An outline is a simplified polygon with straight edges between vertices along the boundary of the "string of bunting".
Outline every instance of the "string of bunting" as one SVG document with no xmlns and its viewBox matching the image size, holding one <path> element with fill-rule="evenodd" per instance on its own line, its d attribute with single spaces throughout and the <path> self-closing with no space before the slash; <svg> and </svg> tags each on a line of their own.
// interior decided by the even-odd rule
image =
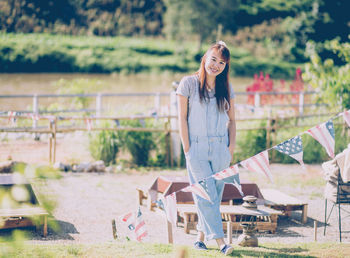
<svg viewBox="0 0 350 258">
<path fill-rule="evenodd" d="M 157 206 L 164 210 L 168 220 L 174 227 L 176 224 L 177 213 L 176 200 L 176 193 L 181 191 L 186 192 L 191 192 L 211 202 L 210 196 L 207 189 L 206 182 L 208 179 L 213 178 L 216 180 L 225 180 L 225 183 L 233 184 L 238 190 L 243 197 L 244 195 L 241 186 L 239 176 L 239 171 L 238 164 L 250 171 L 259 173 L 265 176 L 273 183 L 273 180 L 269 165 L 268 151 L 274 149 L 282 153 L 290 156 L 299 162 L 303 169 L 306 169 L 303 160 L 303 148 L 301 135 L 308 134 L 311 136 L 323 146 L 330 157 L 334 158 L 335 138 L 333 119 L 341 116 L 350 128 L 350 110 L 347 110 L 336 115 L 325 122 L 315 126 L 283 142 L 265 150 L 247 159 L 237 163 L 213 175 L 181 189 L 166 196 L 162 196 L 159 200 L 156 201 Z"/>
</svg>

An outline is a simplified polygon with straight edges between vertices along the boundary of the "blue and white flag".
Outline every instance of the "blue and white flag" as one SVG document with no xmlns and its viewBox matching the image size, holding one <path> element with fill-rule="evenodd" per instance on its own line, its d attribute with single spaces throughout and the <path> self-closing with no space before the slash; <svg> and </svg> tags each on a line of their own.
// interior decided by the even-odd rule
<svg viewBox="0 0 350 258">
<path fill-rule="evenodd" d="M 273 148 L 284 154 L 288 155 L 298 161 L 302 166 L 304 169 L 303 154 L 303 150 L 302 139 L 300 136 L 296 136 L 275 146 Z"/>
</svg>

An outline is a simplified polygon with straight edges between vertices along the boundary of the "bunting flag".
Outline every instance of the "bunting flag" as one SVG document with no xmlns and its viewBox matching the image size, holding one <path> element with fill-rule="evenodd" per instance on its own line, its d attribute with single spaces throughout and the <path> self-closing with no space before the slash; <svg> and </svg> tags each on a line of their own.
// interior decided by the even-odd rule
<svg viewBox="0 0 350 258">
<path fill-rule="evenodd" d="M 217 173 L 212 176 L 217 180 L 221 180 L 231 176 L 237 175 L 239 173 L 238 164 L 237 164 L 233 166 L 232 166 Z"/>
<path fill-rule="evenodd" d="M 139 206 L 137 214 L 135 221 L 135 233 L 136 239 L 137 241 L 141 241 L 143 238 L 147 236 L 147 233 L 144 220 L 143 221 L 141 210 Z"/>
<path fill-rule="evenodd" d="M 172 223 L 173 226 L 176 226 L 177 218 L 177 211 L 176 196 L 176 192 L 173 192 L 173 193 L 164 197 L 164 208 L 167 218 L 168 221 Z"/>
<path fill-rule="evenodd" d="M 235 174 L 233 177 L 233 182 L 231 184 L 236 187 L 239 192 L 242 195 L 240 196 L 244 196 L 244 194 L 242 190 L 242 186 L 241 186 L 239 174 Z"/>
<path fill-rule="evenodd" d="M 334 158 L 335 154 L 334 155 L 335 139 L 335 134 L 334 129 L 333 122 L 334 121 L 330 120 L 326 122 L 316 126 L 308 130 L 307 133 L 313 137 L 316 140 L 326 149 L 327 153 L 330 157 Z"/>
<path fill-rule="evenodd" d="M 8 121 L 12 123 L 13 124 L 17 123 L 16 122 L 16 112 L 12 111 L 9 111 L 8 114 Z"/>
<path fill-rule="evenodd" d="M 254 156 L 250 158 L 240 162 L 243 167 L 253 172 L 261 173 L 262 174 L 266 176 L 272 181 L 272 176 L 269 167 L 268 151 L 266 150 L 262 152 L 261 152 Z"/>
<path fill-rule="evenodd" d="M 346 110 L 348 111 L 344 111 L 343 114 L 343 118 L 349 127 L 350 127 L 350 110 Z"/>
<path fill-rule="evenodd" d="M 303 152 L 302 139 L 300 136 L 296 136 L 292 138 L 279 144 L 278 145 L 273 147 L 275 149 L 282 153 L 290 156 L 299 162 L 303 167 L 304 168 L 305 166 L 303 160 Z"/>
<path fill-rule="evenodd" d="M 40 117 L 38 114 L 31 113 L 30 116 L 33 121 L 38 121 Z"/>
<path fill-rule="evenodd" d="M 129 228 L 129 230 L 133 231 L 135 228 L 135 217 L 133 212 L 130 212 L 126 214 L 121 217 L 121 220 L 126 223 L 128 228 Z"/>
<path fill-rule="evenodd" d="M 181 191 L 186 192 L 191 192 L 209 201 L 210 202 L 212 202 L 208 193 L 207 185 L 206 184 L 205 180 L 202 180 L 197 183 L 193 184 L 182 189 Z"/>
<path fill-rule="evenodd" d="M 89 132 L 92 128 L 92 120 L 90 119 L 85 119 L 86 127 L 87 125 L 87 129 Z"/>
</svg>

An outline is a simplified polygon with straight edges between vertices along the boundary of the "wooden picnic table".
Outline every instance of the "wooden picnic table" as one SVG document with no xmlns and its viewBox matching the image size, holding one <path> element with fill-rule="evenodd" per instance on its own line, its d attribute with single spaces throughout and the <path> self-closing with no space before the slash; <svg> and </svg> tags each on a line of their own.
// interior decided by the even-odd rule
<svg viewBox="0 0 350 258">
<path fill-rule="evenodd" d="M 18 203 L 12 207 L 7 208 L 3 207 L 0 207 L 0 229 L 14 228 L 35 226 L 38 231 L 39 226 L 43 225 L 43 236 L 46 237 L 47 235 L 47 220 L 48 212 L 43 209 L 40 204 L 35 194 L 31 185 L 26 180 L 22 178 L 21 181 L 16 181 L 12 174 L 5 174 L 0 176 L 0 189 L 6 192 L 11 191 L 11 187 L 15 185 L 20 185 L 24 187 L 28 192 L 30 196 L 30 199 L 28 203 Z M 39 223 L 33 223 L 34 220 Z"/>
<path fill-rule="evenodd" d="M 230 222 L 231 230 L 235 231 L 242 230 L 241 223 L 246 222 L 252 222 L 256 223 L 257 230 L 262 231 L 267 231 L 272 233 L 276 233 L 278 216 L 282 214 L 282 212 L 262 205 L 258 205 L 256 209 L 250 209 L 246 208 L 241 205 L 221 205 L 220 208 L 221 216 L 222 214 L 223 223 Z M 191 229 L 196 229 L 198 218 L 196 209 L 195 205 L 189 204 L 179 204 L 177 205 L 179 220 L 184 223 L 184 229 L 185 233 L 189 233 Z M 223 225 L 224 229 L 228 228 Z"/>
<path fill-rule="evenodd" d="M 265 205 L 269 207 L 278 210 L 282 210 L 283 214 L 289 217 L 291 216 L 291 212 L 295 210 L 301 210 L 301 222 L 306 224 L 307 220 L 307 210 L 308 206 L 307 202 L 304 201 L 294 197 L 288 195 L 278 190 L 274 189 L 261 189 L 261 191 L 264 197 L 265 201 Z"/>
</svg>

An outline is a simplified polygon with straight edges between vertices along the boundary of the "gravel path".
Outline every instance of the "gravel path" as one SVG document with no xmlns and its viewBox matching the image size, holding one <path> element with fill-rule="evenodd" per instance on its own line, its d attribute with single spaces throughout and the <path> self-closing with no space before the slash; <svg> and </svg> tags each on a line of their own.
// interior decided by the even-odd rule
<svg viewBox="0 0 350 258">
<path fill-rule="evenodd" d="M 39 233 L 32 232 L 31 238 L 34 243 L 50 242 L 73 243 L 95 243 L 113 240 L 112 233 L 111 220 L 125 213 L 136 209 L 137 203 L 136 187 L 149 187 L 154 179 L 161 174 L 184 175 L 184 170 L 179 171 L 155 172 L 125 174 L 71 173 L 64 173 L 62 179 L 49 181 L 47 187 L 52 195 L 56 196 L 57 207 L 54 213 L 54 218 L 61 227 L 61 232 L 55 232 L 50 228 L 47 238 L 42 238 Z M 325 237 L 323 233 L 324 201 L 321 197 L 311 199 L 307 198 L 312 189 L 308 189 L 302 197 L 308 201 L 308 220 L 306 224 L 299 224 L 300 212 L 293 212 L 291 219 L 285 218 L 279 218 L 277 231 L 275 234 L 261 233 L 257 234 L 259 242 L 280 242 L 284 243 L 301 242 L 314 242 L 314 221 L 318 222 L 317 240 L 321 242 L 328 241 L 339 241 L 337 217 L 334 211 Z M 146 206 L 141 206 L 142 212 L 150 235 L 145 242 L 167 243 L 167 237 L 165 220 L 162 211 L 148 211 Z M 192 245 L 195 239 L 195 230 L 186 235 L 182 227 L 177 227 L 174 231 L 174 244 Z M 296 168 L 292 165 L 280 165 L 274 164 L 270 167 L 274 173 L 282 170 L 287 172 Z M 121 238 L 125 238 L 127 231 L 121 222 L 117 221 L 118 234 Z M 343 230 L 350 230 L 350 220 L 343 217 Z M 343 242 L 350 242 L 350 233 L 343 233 Z M 232 235 L 234 243 L 240 233 Z M 321 167 L 316 165 L 311 168 L 317 170 Z M 215 244 L 214 241 L 208 244 Z"/>
</svg>

